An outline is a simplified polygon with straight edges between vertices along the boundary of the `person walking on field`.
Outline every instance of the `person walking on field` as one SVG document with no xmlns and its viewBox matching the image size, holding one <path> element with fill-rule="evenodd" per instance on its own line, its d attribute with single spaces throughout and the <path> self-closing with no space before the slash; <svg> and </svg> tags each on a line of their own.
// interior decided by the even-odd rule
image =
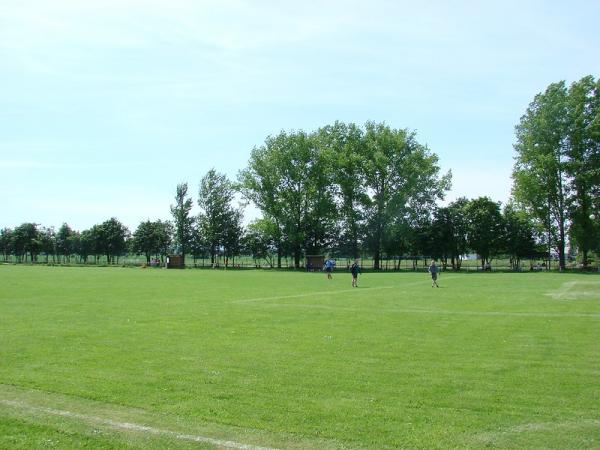
<svg viewBox="0 0 600 450">
<path fill-rule="evenodd" d="M 324 268 L 327 274 L 327 277 L 330 281 L 332 278 L 332 272 L 335 265 L 335 261 L 332 259 L 330 258 L 325 261 L 325 265 Z"/>
<path fill-rule="evenodd" d="M 432 281 L 432 287 L 433 289 L 434 285 L 439 288 L 439 284 L 438 286 L 437 281 L 438 268 L 436 265 L 435 260 L 432 260 L 430 265 L 428 269 L 428 271 L 431 275 Z"/>
<path fill-rule="evenodd" d="M 352 265 L 350 271 L 351 269 L 352 279 L 352 286 L 354 287 L 358 287 L 357 285 L 357 281 L 358 273 L 360 273 L 359 259 L 356 259 Z"/>
</svg>

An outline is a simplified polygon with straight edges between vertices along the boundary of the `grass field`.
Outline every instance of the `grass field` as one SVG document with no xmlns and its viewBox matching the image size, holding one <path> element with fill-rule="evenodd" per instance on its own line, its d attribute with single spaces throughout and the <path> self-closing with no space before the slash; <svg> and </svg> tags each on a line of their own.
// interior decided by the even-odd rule
<svg viewBox="0 0 600 450">
<path fill-rule="evenodd" d="M 436 290 L 424 273 L 370 273 L 360 276 L 358 289 L 351 289 L 349 274 L 337 272 L 331 282 L 321 273 L 261 271 L 159 270 L 132 268 L 69 268 L 2 265 L 0 269 L 0 448 L 251 448 L 255 447 L 312 449 L 331 448 L 600 448 L 600 276 L 550 273 L 442 274 Z"/>
</svg>

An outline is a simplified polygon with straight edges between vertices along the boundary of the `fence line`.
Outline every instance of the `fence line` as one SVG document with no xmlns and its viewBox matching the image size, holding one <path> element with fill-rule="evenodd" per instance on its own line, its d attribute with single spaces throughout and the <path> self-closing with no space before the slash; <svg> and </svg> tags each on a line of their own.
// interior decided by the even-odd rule
<svg viewBox="0 0 600 450">
<path fill-rule="evenodd" d="M 273 269 L 306 270 L 305 260 L 301 259 L 299 268 L 294 267 L 294 259 L 290 257 L 282 257 L 281 267 L 277 267 L 276 257 L 270 262 L 264 259 L 255 259 L 250 256 L 243 256 L 234 258 L 218 257 L 213 264 L 209 258 L 195 258 L 190 255 L 186 255 L 185 262 L 185 268 L 206 268 Z M 105 256 L 97 258 L 93 256 L 89 257 L 85 260 L 77 255 L 66 257 L 55 255 L 46 255 L 42 254 L 33 262 L 27 259 L 19 261 L 14 255 L 0 255 L 0 261 L 12 264 L 22 263 L 43 265 L 94 266 L 147 266 L 145 255 L 127 255 L 121 256 L 113 263 L 108 264 Z M 425 256 L 384 258 L 380 260 L 380 271 L 422 271 L 426 270 L 432 258 Z M 480 259 L 462 259 L 460 270 L 468 272 L 487 271 L 515 271 L 507 258 L 497 258 L 491 262 L 491 267 L 482 269 Z M 558 262 L 554 260 L 530 259 L 521 259 L 519 271 L 537 271 L 558 270 Z M 349 270 L 354 259 L 349 257 L 335 257 L 337 270 Z M 362 270 L 374 270 L 374 260 L 368 257 L 359 258 Z M 165 267 L 165 257 L 150 265 L 160 267 Z M 573 262 L 566 268 L 570 270 L 583 268 Z M 441 270 L 453 270 L 449 263 L 446 267 L 439 263 Z M 599 266 L 588 266 L 587 271 L 600 270 Z"/>
</svg>

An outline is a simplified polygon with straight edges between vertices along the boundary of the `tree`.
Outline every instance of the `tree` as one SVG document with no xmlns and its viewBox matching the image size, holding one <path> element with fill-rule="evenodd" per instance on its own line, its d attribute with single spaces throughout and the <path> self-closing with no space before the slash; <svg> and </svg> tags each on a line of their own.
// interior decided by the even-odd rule
<svg viewBox="0 0 600 450">
<path fill-rule="evenodd" d="M 173 214 L 175 231 L 174 240 L 182 257 L 182 263 L 185 267 L 185 255 L 189 242 L 190 242 L 194 219 L 189 215 L 192 208 L 192 200 L 187 197 L 188 186 L 187 183 L 177 184 L 175 200 L 175 205 L 171 205 L 171 214 Z"/>
<path fill-rule="evenodd" d="M 567 205 L 569 215 L 571 240 L 581 252 L 584 267 L 588 265 L 588 253 L 593 248 L 595 241 L 593 221 L 589 218 L 593 213 L 593 199 L 598 197 L 600 193 L 600 79 L 596 83 L 591 75 L 571 84 L 568 93 L 567 107 L 568 121 L 567 134 L 568 138 L 565 155 L 567 159 L 565 169 L 570 181 L 570 190 Z"/>
<path fill-rule="evenodd" d="M 235 194 L 232 184 L 224 174 L 219 174 L 212 168 L 201 180 L 198 203 L 201 210 L 198 219 L 199 231 L 207 245 L 211 259 L 211 263 L 215 264 L 215 258 L 222 246 L 226 256 L 235 256 L 239 250 L 242 231 L 241 222 L 242 216 L 241 211 L 234 208 L 232 204 Z"/>
<path fill-rule="evenodd" d="M 21 262 L 27 259 L 27 254 L 29 253 L 31 263 L 35 262 L 41 246 L 39 236 L 38 224 L 32 223 L 24 223 L 15 228 L 12 234 L 12 240 L 11 244 L 18 261 Z"/>
<path fill-rule="evenodd" d="M 83 259 L 82 252 L 81 233 L 75 230 L 68 238 L 68 245 L 71 250 L 71 255 L 78 255 L 80 263 Z"/>
<path fill-rule="evenodd" d="M 96 225 L 90 229 L 82 231 L 80 235 L 78 252 L 83 263 L 87 263 L 89 255 L 94 255 L 97 263 L 97 257 L 98 253 L 97 248 L 99 248 L 97 241 L 98 240 L 97 225 Z"/>
<path fill-rule="evenodd" d="M 335 189 L 335 194 L 339 201 L 338 209 L 340 222 L 340 232 L 337 241 L 338 249 L 344 254 L 356 259 L 359 255 L 359 251 L 364 226 L 365 206 L 368 200 L 365 184 L 365 170 L 364 166 L 366 161 L 365 146 L 362 129 L 353 123 L 347 124 L 336 121 L 333 125 L 326 126 L 318 130 L 316 134 L 317 144 L 325 153 L 332 175 L 331 179 Z"/>
<path fill-rule="evenodd" d="M 448 259 L 451 258 L 453 268 L 455 267 L 453 258 L 455 245 L 454 240 L 454 224 L 451 209 L 448 207 L 443 207 L 436 210 L 433 215 L 433 220 L 431 224 L 431 231 L 432 251 L 429 253 L 432 257 L 441 259 L 442 267 L 445 269 L 448 263 Z"/>
<path fill-rule="evenodd" d="M 54 261 L 56 253 L 56 238 L 54 230 L 51 226 L 50 228 L 41 228 L 39 231 L 38 236 L 40 247 L 40 252 L 45 254 L 46 258 L 46 263 L 50 262 L 49 261 L 49 256 L 52 255 Z"/>
<path fill-rule="evenodd" d="M 264 259 L 269 266 L 273 267 L 275 262 L 274 257 L 278 248 L 277 243 L 279 239 L 279 231 L 276 224 L 271 220 L 262 218 L 255 220 L 248 225 L 244 237 L 244 246 L 247 252 L 252 255 L 255 260 L 259 260 Z"/>
<path fill-rule="evenodd" d="M 468 221 L 467 236 L 467 240 L 469 247 L 479 255 L 483 269 L 486 262 L 490 262 L 490 259 L 496 256 L 502 248 L 502 242 L 504 226 L 499 203 L 494 202 L 487 197 L 480 197 L 470 201 L 464 210 Z"/>
<path fill-rule="evenodd" d="M 234 209 L 224 230 L 223 239 L 223 251 L 226 258 L 226 265 L 231 257 L 232 263 L 235 263 L 235 257 L 241 254 L 243 246 L 243 242 L 244 228 L 242 224 L 243 215 L 241 210 Z"/>
<path fill-rule="evenodd" d="M 449 233 L 450 244 L 449 242 L 451 263 L 454 270 L 458 270 L 461 268 L 462 258 L 467 252 L 468 246 L 467 242 L 468 226 L 467 212 L 466 208 L 469 202 L 466 198 L 462 197 L 449 204 L 447 208 L 449 217 L 449 224 L 450 228 Z"/>
<path fill-rule="evenodd" d="M 513 195 L 526 211 L 545 225 L 549 246 L 555 242 L 559 257 L 559 266 L 562 271 L 565 267 L 565 246 L 567 222 L 567 192 L 566 151 L 568 139 L 567 93 L 564 82 L 550 84 L 546 91 L 535 96 L 516 128 L 517 141 L 514 147 L 517 153 L 513 174 Z"/>
<path fill-rule="evenodd" d="M 3 228 L 0 232 L 0 252 L 2 252 L 3 258 L 4 261 L 8 261 L 8 257 L 13 253 L 12 239 L 13 231 L 9 228 Z"/>
<path fill-rule="evenodd" d="M 159 220 L 154 222 L 148 220 L 140 224 L 134 233 L 131 242 L 131 250 L 134 252 L 144 254 L 146 258 L 147 264 L 150 264 L 150 260 L 152 256 L 163 257 L 167 252 L 171 242 L 172 227 L 169 222 L 163 222 Z"/>
<path fill-rule="evenodd" d="M 129 230 L 119 221 L 114 217 L 100 224 L 99 231 L 100 245 L 107 258 L 107 263 L 110 264 L 115 262 L 115 257 L 117 257 L 117 263 L 118 261 L 118 257 L 124 254 L 127 248 L 127 244 L 126 242 L 129 237 Z"/>
<path fill-rule="evenodd" d="M 193 222 L 192 228 L 191 239 L 189 245 L 189 251 L 193 258 L 194 266 L 198 258 L 204 258 L 209 255 L 208 246 L 201 233 L 199 229 L 199 224 L 197 220 Z"/>
<path fill-rule="evenodd" d="M 520 261 L 522 258 L 531 257 L 536 254 L 535 225 L 529 217 L 526 212 L 518 210 L 514 204 L 509 204 L 504 208 L 503 219 L 505 230 L 503 241 L 504 245 L 504 249 L 509 256 L 511 265 L 514 270 L 518 270 L 520 266 Z"/>
<path fill-rule="evenodd" d="M 63 223 L 56 234 L 56 248 L 57 254 L 62 256 L 64 260 L 68 261 L 70 257 L 73 253 L 74 248 L 72 247 L 73 242 L 71 238 L 73 236 L 74 232 L 67 223 Z"/>
<path fill-rule="evenodd" d="M 389 224 L 396 222 L 404 222 L 412 225 L 425 221 L 435 206 L 435 200 L 443 199 L 444 191 L 449 190 L 451 173 L 439 177 L 438 156 L 429 152 L 428 148 L 418 143 L 414 134 L 405 130 L 395 130 L 384 124 L 369 122 L 366 124 L 365 141 L 366 157 L 365 172 L 365 185 L 370 195 L 367 219 L 368 235 L 367 244 L 373 255 L 375 270 L 380 267 L 382 247 Z"/>
<path fill-rule="evenodd" d="M 317 147 L 315 137 L 300 131 L 292 133 L 282 132 L 274 137 L 269 136 L 263 146 L 252 150 L 248 168 L 239 173 L 239 180 L 244 197 L 254 203 L 263 213 L 264 217 L 274 222 L 278 228 L 281 239 L 278 243 L 278 266 L 280 266 L 284 247 L 287 243 L 294 258 L 294 267 L 299 267 L 300 259 L 304 252 L 320 252 L 330 244 L 334 236 L 336 211 L 334 200 L 334 191 L 325 154 Z"/>
</svg>

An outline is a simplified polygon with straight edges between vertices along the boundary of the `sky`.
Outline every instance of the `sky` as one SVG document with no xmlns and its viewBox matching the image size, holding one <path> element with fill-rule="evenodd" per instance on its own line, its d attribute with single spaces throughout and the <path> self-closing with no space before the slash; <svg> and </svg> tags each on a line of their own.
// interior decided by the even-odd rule
<svg viewBox="0 0 600 450">
<path fill-rule="evenodd" d="M 15 227 L 26 221 L 57 228 L 64 222 L 80 231 L 115 216 L 133 231 L 144 220 L 169 219 L 177 184 L 187 182 L 192 199 L 197 200 L 200 179 L 211 167 L 233 179 L 246 166 L 252 149 L 263 144 L 267 136 L 290 130 L 313 131 L 337 120 L 362 124 L 369 120 L 415 131 L 419 142 L 438 155 L 442 172 L 453 171 L 453 186 L 445 200 L 486 196 L 505 203 L 510 195 L 515 126 L 536 94 L 560 79 L 570 83 L 590 74 L 600 78 L 600 1 L 386 1 L 154 0 L 94 0 L 0 1 L 0 227 Z M 259 214 L 249 207 L 246 221 Z"/>
</svg>

